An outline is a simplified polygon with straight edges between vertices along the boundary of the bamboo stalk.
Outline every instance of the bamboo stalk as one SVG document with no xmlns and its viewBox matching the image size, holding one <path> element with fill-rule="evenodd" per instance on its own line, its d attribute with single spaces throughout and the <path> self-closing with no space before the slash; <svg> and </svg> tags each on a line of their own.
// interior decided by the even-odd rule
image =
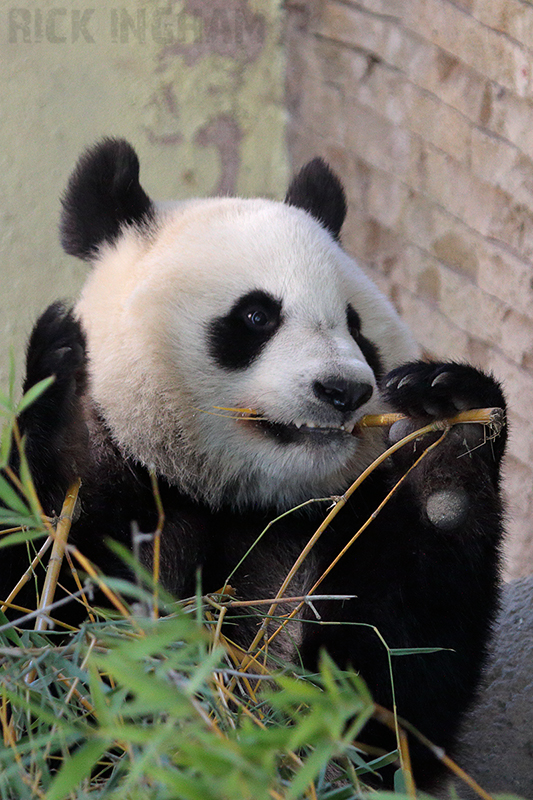
<svg viewBox="0 0 533 800">
<path fill-rule="evenodd" d="M 67 492 L 56 529 L 52 536 L 53 540 L 52 550 L 47 569 L 42 593 L 39 602 L 39 611 L 43 610 L 53 604 L 56 589 L 72 522 L 72 518 L 81 482 L 78 477 L 72 484 Z M 36 617 L 35 631 L 46 631 L 48 624 L 48 619 L 43 612 Z M 35 668 L 30 664 L 30 669 L 25 678 L 27 684 L 31 684 L 35 680 L 36 672 Z"/>
<path fill-rule="evenodd" d="M 409 434 L 391 446 L 366 469 L 337 501 L 298 557 L 284 580 L 265 618 L 248 650 L 250 660 L 244 664 L 244 669 L 253 662 L 257 663 L 257 657 L 260 653 L 253 653 L 264 635 L 269 618 L 273 616 L 276 608 L 283 600 L 283 595 L 294 576 L 320 537 L 351 496 L 359 487 L 372 471 L 403 446 L 432 432 L 443 432 L 444 436 L 450 428 L 456 424 L 475 423 L 494 427 L 496 434 L 502 429 L 504 414 L 501 408 L 484 408 L 468 410 L 443 420 L 437 420 Z M 404 480 L 406 476 L 419 462 L 430 451 L 440 443 L 442 437 L 426 449 L 415 463 L 395 486 L 376 510 L 358 531 L 307 594 L 312 594 L 346 551 L 369 525 Z M 401 414 L 382 414 L 380 415 L 367 415 L 359 422 L 368 427 L 387 426 L 407 417 Z M 260 652 L 283 630 L 285 624 L 299 612 L 303 602 L 290 613 L 285 621 L 271 635 L 266 643 L 261 647 Z"/>
<path fill-rule="evenodd" d="M 477 423 L 487 425 L 499 425 L 503 424 L 503 410 L 495 407 L 488 408 L 472 409 L 460 412 L 452 417 L 439 421 L 442 428 L 459 424 Z M 401 420 L 408 419 L 405 415 L 398 413 L 383 413 L 385 414 L 365 415 L 357 424 L 355 430 L 374 427 L 387 427 Z"/>
<path fill-rule="evenodd" d="M 426 456 L 433 449 L 438 446 L 447 433 L 446 429 L 436 441 L 427 447 L 404 475 L 400 478 L 380 504 L 351 538 L 309 590 L 306 600 L 313 596 L 315 600 L 321 598 L 313 594 L 342 557 L 377 516 L 410 473 Z M 253 653 L 265 628 L 269 617 L 273 616 L 274 610 L 281 602 L 285 603 L 285 598 L 280 595 L 281 587 L 268 612 L 267 616 L 254 640 L 248 649 L 249 661 L 244 664 L 244 668 L 257 663 L 257 659 L 261 654 L 284 629 L 287 624 L 298 614 L 305 603 L 301 601 L 283 620 L 257 652 Z M 314 535 L 291 569 L 288 576 L 295 573 L 303 561 L 302 556 L 305 550 L 310 551 L 309 545 L 314 546 L 319 537 L 316 535 L 324 531 L 340 508 L 345 504 L 348 493 L 352 493 L 354 483 L 348 491 L 333 508 Z M 416 431 L 405 439 L 413 440 L 420 431 Z M 406 440 L 402 440 L 392 447 L 398 449 Z M 375 467 L 376 461 L 367 469 L 371 470 Z M 355 483 L 360 486 L 359 479 Z M 391 447 L 386 453 L 390 453 Z"/>
<path fill-rule="evenodd" d="M 153 604 L 152 615 L 154 619 L 158 618 L 160 566 L 160 559 L 161 537 L 163 531 L 165 520 L 165 515 L 158 484 L 157 476 L 154 470 L 150 469 L 150 476 L 153 495 L 155 500 L 158 516 L 157 526 L 154 533 L 153 546 L 153 582 L 154 586 L 153 593 Z"/>
<path fill-rule="evenodd" d="M 410 755 L 407 736 L 406 732 L 402 729 L 400 729 L 398 739 L 399 748 L 402 771 L 406 786 L 407 794 L 410 800 L 416 800 L 416 788 L 413 775 Z"/>
<path fill-rule="evenodd" d="M 283 595 L 294 576 L 318 540 L 334 518 L 344 506 L 350 497 L 359 487 L 368 476 L 375 469 L 395 452 L 409 442 L 414 440 L 427 433 L 436 431 L 435 423 L 431 423 L 405 437 L 390 447 L 363 472 L 352 484 L 344 494 L 340 497 L 302 551 L 298 557 L 281 585 L 274 602 L 267 613 L 267 620 L 264 621 L 249 648 L 249 652 L 254 650 L 260 642 L 267 624 L 268 617 L 273 616 L 276 606 L 283 601 Z M 295 609 L 294 614 L 300 609 Z M 370 517 L 367 524 L 370 524 Z"/>
<path fill-rule="evenodd" d="M 458 424 L 477 423 L 487 425 L 502 425 L 504 414 L 502 409 L 495 407 L 487 407 L 462 411 L 451 417 L 440 421 L 442 428 Z M 360 419 L 355 426 L 353 433 L 357 435 L 362 429 L 378 427 L 387 427 L 401 420 L 410 418 L 403 414 L 395 412 L 376 414 L 367 414 Z M 232 412 L 235 416 L 223 414 L 219 415 L 232 419 L 246 421 L 254 421 L 267 420 L 260 413 L 250 408 L 226 407 L 213 406 L 217 411 Z"/>
<path fill-rule="evenodd" d="M 105 583 L 98 574 L 88 559 L 75 546 L 71 546 L 71 553 L 76 558 L 83 568 L 95 582 L 108 599 L 125 619 L 132 619 L 131 615 L 119 598 Z M 140 630 L 139 626 L 133 621 L 135 626 Z"/>
<path fill-rule="evenodd" d="M 39 605 L 39 609 L 44 609 L 53 603 L 59 575 L 65 552 L 66 545 L 72 522 L 72 518 L 81 482 L 79 478 L 73 482 L 68 491 L 64 502 L 54 536 L 54 540 Z M 46 631 L 48 622 L 44 614 L 37 618 L 34 630 Z"/>
<path fill-rule="evenodd" d="M 3 613 L 7 608 L 11 606 L 13 600 L 18 594 L 23 587 L 30 579 L 34 572 L 35 568 L 49 548 L 53 541 L 51 536 L 49 536 L 33 559 L 31 563 L 3 603 L 0 608 Z"/>
</svg>

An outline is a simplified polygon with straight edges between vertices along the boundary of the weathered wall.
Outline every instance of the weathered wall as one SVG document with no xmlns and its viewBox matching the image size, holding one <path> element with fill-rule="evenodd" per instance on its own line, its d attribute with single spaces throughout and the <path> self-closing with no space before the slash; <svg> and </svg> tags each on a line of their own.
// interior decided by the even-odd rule
<svg viewBox="0 0 533 800">
<path fill-rule="evenodd" d="M 159 199 L 230 192 L 279 196 L 286 185 L 286 162 L 283 55 L 280 39 L 280 13 L 278 0 L 149 0 L 90 3 L 25 0 L 14 4 L 3 3 L 0 12 L 0 81 L 3 119 L 0 128 L 0 328 L 3 346 L 0 352 L 0 388 L 6 387 L 9 346 L 13 346 L 20 365 L 22 345 L 36 316 L 53 298 L 74 298 L 86 272 L 83 264 L 62 254 L 57 235 L 60 196 L 80 151 L 104 135 L 125 136 L 137 149 L 141 162 L 141 178 L 149 194 Z"/>
<path fill-rule="evenodd" d="M 391 297 L 429 354 L 467 360 L 493 371 L 504 382 L 510 403 L 511 442 L 507 468 L 507 488 L 510 500 L 509 574 L 516 576 L 533 570 L 533 266 L 533 5 L 516 0 L 287 0 L 288 98 L 290 114 L 290 154 L 295 167 L 313 154 L 322 154 L 342 176 L 349 196 L 349 219 L 343 242 Z"/>
<path fill-rule="evenodd" d="M 491 369 L 505 382 L 511 403 L 511 448 L 506 479 L 511 502 L 510 573 L 519 576 L 533 567 L 532 499 L 533 423 L 530 413 L 533 397 L 533 120 L 532 82 L 533 6 L 520 0 L 286 0 L 290 153 L 295 167 L 317 152 L 325 155 L 344 178 L 350 199 L 350 218 L 344 242 L 392 297 L 429 353 L 467 359 Z M 85 275 L 84 266 L 61 254 L 56 235 L 60 193 L 81 149 L 104 135 L 126 136 L 141 156 L 143 182 L 151 195 L 162 198 L 226 192 L 280 196 L 286 183 L 285 119 L 279 1 L 271 0 L 133 0 L 89 6 L 45 0 L 29 0 L 0 10 L 0 82 L 3 102 L 0 156 L 0 326 L 4 345 L 0 357 L 0 386 L 7 384 L 7 350 L 13 344 L 19 363 L 22 344 L 37 313 L 53 298 L 74 296 Z"/>
</svg>

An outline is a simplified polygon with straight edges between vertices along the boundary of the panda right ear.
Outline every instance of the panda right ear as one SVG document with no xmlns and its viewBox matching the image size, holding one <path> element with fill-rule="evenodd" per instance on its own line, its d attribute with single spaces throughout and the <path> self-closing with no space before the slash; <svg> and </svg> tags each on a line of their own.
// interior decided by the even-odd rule
<svg viewBox="0 0 533 800">
<path fill-rule="evenodd" d="M 338 240 L 347 211 L 346 198 L 342 184 L 337 176 L 322 158 L 318 157 L 305 164 L 293 179 L 286 194 L 285 203 L 301 208 L 309 213 L 318 221 Z"/>
<path fill-rule="evenodd" d="M 62 202 L 63 209 L 60 223 L 61 243 L 66 252 L 84 259 L 92 259 L 103 242 L 111 242 L 116 239 L 123 225 L 141 224 L 154 218 L 154 206 L 139 183 L 139 160 L 134 150 L 126 140 L 107 138 L 85 152 L 80 158 L 70 178 Z"/>
</svg>

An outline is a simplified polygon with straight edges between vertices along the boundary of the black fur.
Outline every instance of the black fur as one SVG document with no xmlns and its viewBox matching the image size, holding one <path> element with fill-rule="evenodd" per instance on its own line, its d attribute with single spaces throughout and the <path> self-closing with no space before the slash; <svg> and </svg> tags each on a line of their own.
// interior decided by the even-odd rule
<svg viewBox="0 0 533 800">
<path fill-rule="evenodd" d="M 256 290 L 246 294 L 235 303 L 228 314 L 209 323 L 207 332 L 208 348 L 212 358 L 221 368 L 229 370 L 244 370 L 254 361 L 282 323 L 281 301 L 262 291 Z"/>
<path fill-rule="evenodd" d="M 367 531 L 323 584 L 320 592 L 347 592 L 350 585 L 358 597 L 340 606 L 332 602 L 317 605 L 323 618 L 362 622 L 377 628 L 390 647 L 435 646 L 450 649 L 439 653 L 395 658 L 393 664 L 398 713 L 445 750 L 452 751 L 461 715 L 472 701 L 486 656 L 487 642 L 498 605 L 502 516 L 500 493 L 500 466 L 506 440 L 506 428 L 487 438 L 480 425 L 470 424 L 453 427 L 441 444 L 418 465 Z M 392 371 L 383 381 L 383 392 L 393 408 L 412 417 L 403 427 L 402 435 L 421 426 L 471 408 L 492 407 L 506 409 L 501 387 L 490 377 L 465 364 L 413 362 Z M 387 659 L 382 645 L 372 629 L 355 629 L 353 637 L 339 636 L 335 628 L 312 629 L 304 646 L 304 660 L 311 661 L 319 646 L 325 647 L 338 663 L 352 663 L 360 670 L 377 701 L 390 708 L 392 704 Z M 373 503 L 405 473 L 425 447 L 442 435 L 439 431 L 397 452 L 388 466 L 361 489 L 366 503 L 372 486 L 377 493 Z M 428 519 L 426 504 L 429 497 L 440 491 L 467 491 L 468 507 L 459 527 L 449 530 L 437 527 Z M 418 787 L 431 789 L 441 769 L 433 757 L 414 738 L 409 742 Z M 393 749 L 395 738 L 372 721 L 364 731 L 364 742 Z M 340 542 L 331 542 L 333 551 L 343 542 L 342 522 L 334 527 Z M 352 505 L 347 514 L 357 515 Z M 360 524 L 354 518 L 353 531 Z"/>
<path fill-rule="evenodd" d="M 347 310 L 347 322 L 350 333 L 360 348 L 367 362 L 372 369 L 378 381 L 383 377 L 384 371 L 382 359 L 378 347 L 366 337 L 363 334 L 361 328 L 361 321 L 359 315 L 349 303 Z"/>
<path fill-rule="evenodd" d="M 286 194 L 285 200 L 287 204 L 299 207 L 308 212 L 317 219 L 338 241 L 347 210 L 345 194 L 342 185 L 337 177 L 323 159 L 315 158 L 304 166 L 293 179 Z"/>
<path fill-rule="evenodd" d="M 391 708 L 392 698 L 386 651 L 372 627 L 377 628 L 390 648 L 435 647 L 449 648 L 432 654 L 392 657 L 398 711 L 440 747 L 451 749 L 462 714 L 474 696 L 484 659 L 487 640 L 497 606 L 502 513 L 499 492 L 499 466 L 505 443 L 505 429 L 487 442 L 479 425 L 454 429 L 407 478 L 368 529 L 355 542 L 321 586 L 320 593 L 356 595 L 351 601 L 316 601 L 321 620 L 350 626 L 319 625 L 310 610 L 304 611 L 304 633 L 300 653 L 306 667 L 313 670 L 324 646 L 341 666 L 351 665 L 361 672 L 377 702 Z M 124 568 L 105 550 L 104 539 L 111 536 L 129 545 L 132 518 L 144 532 L 156 529 L 157 515 L 147 471 L 118 454 L 107 431 L 90 406 L 82 420 L 83 336 L 73 317 L 57 304 L 46 311 L 30 340 L 26 386 L 53 371 L 57 380 L 21 420 L 36 484 L 47 513 L 57 512 L 71 478 L 82 474 L 82 512 L 72 531 L 73 541 L 109 574 L 121 574 Z M 182 597 L 193 593 L 196 570 L 201 566 L 204 592 L 217 591 L 261 531 L 278 513 L 275 509 L 237 513 L 226 507 L 215 513 L 160 480 L 165 522 L 162 543 L 162 578 L 167 589 Z M 457 409 L 505 405 L 501 389 L 491 377 L 463 364 L 414 362 L 394 371 L 384 378 L 383 387 L 391 407 L 414 416 L 416 426 L 455 413 Z M 230 581 L 243 600 L 271 596 L 324 516 L 324 510 L 313 506 L 304 513 L 288 515 L 270 528 Z M 399 452 L 362 485 L 314 548 L 312 581 L 319 576 L 427 445 L 438 433 Z M 432 492 L 456 487 L 466 490 L 469 506 L 460 526 L 448 531 L 430 523 L 425 504 Z M 441 772 L 440 764 L 413 739 L 410 747 L 417 786 L 430 789 Z M 372 721 L 360 737 L 366 742 L 385 749 L 396 747 L 393 734 Z M 0 570 L 2 595 L 8 592 L 16 573 L 24 568 L 25 552 L 13 550 L 9 568 Z M 242 618 L 230 637 L 247 647 L 256 632 L 256 620 Z M 62 460 L 62 447 L 76 440 L 84 456 Z M 66 615 L 74 623 L 83 612 L 73 605 Z M 392 787 L 392 768 L 383 772 L 384 787 Z M 20 602 L 31 606 L 32 582 Z"/>
<path fill-rule="evenodd" d="M 466 364 L 449 362 L 428 362 L 421 361 L 399 367 L 391 371 L 384 382 L 383 389 L 384 396 L 406 415 L 416 418 L 434 417 L 443 418 L 452 416 L 463 410 L 472 408 L 472 397 L 483 398 L 483 407 L 500 407 L 502 400 L 501 388 L 495 381 Z M 506 437 L 498 437 L 495 441 L 495 447 L 502 447 Z"/>
<path fill-rule="evenodd" d="M 41 500 L 47 506 L 50 517 L 59 513 L 61 506 L 56 505 L 56 498 L 72 475 L 80 472 L 80 461 L 86 457 L 88 441 L 84 426 L 80 402 L 86 389 L 85 348 L 85 338 L 78 323 L 70 311 L 62 303 L 56 302 L 47 309 L 34 328 L 29 341 L 27 352 L 26 375 L 23 387 L 23 393 L 46 377 L 54 376 L 54 382 L 40 398 L 38 402 L 28 407 L 20 416 L 19 423 L 21 434 L 27 437 L 26 450 L 35 478 L 42 485 Z"/>
<path fill-rule="evenodd" d="M 86 259 L 94 257 L 100 245 L 105 242 L 113 242 L 124 225 L 140 225 L 152 221 L 154 214 L 153 204 L 139 184 L 139 161 L 133 148 L 124 140 L 108 138 L 85 152 L 80 159 L 70 179 L 62 202 L 63 210 L 60 226 L 62 246 L 67 253 Z"/>
</svg>

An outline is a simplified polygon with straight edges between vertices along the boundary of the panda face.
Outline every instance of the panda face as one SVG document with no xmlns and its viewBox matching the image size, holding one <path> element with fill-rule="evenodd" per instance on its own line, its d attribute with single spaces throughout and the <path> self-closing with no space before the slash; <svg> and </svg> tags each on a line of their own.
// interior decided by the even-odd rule
<svg viewBox="0 0 533 800">
<path fill-rule="evenodd" d="M 241 507 L 251 504 L 285 507 L 312 497 L 338 493 L 381 451 L 380 434 L 351 435 L 355 424 L 365 414 L 383 410 L 376 383 L 382 373 L 403 359 L 411 341 L 387 302 L 321 226 L 302 210 L 263 200 L 207 200 L 163 212 L 150 233 L 128 230 L 112 245 L 103 248 L 77 308 L 88 337 L 92 394 L 115 439 L 128 455 L 150 466 L 186 491 L 216 506 L 227 501 Z M 257 418 L 230 411 L 220 409 L 252 409 Z"/>
<path fill-rule="evenodd" d="M 326 458 L 332 455 L 334 448 L 351 452 L 354 444 L 349 435 L 376 391 L 376 372 L 364 357 L 359 317 L 349 302 L 343 312 L 341 302 L 337 319 L 320 318 L 320 308 L 316 306 L 312 315 L 307 315 L 304 304 L 296 302 L 285 311 L 283 299 L 261 290 L 254 290 L 239 298 L 226 315 L 213 319 L 208 328 L 208 352 L 219 368 L 229 373 L 228 392 L 240 391 L 242 399 L 255 410 L 256 417 L 240 423 L 248 435 L 268 441 L 284 450 L 299 448 L 305 450 L 307 466 L 315 452 L 324 449 Z M 375 364 L 380 372 L 379 355 L 372 347 Z"/>
<path fill-rule="evenodd" d="M 217 508 L 222 505 L 287 508 L 310 498 L 341 493 L 383 448 L 380 432 L 353 435 L 354 426 L 363 415 L 384 410 L 377 386 L 380 375 L 418 354 L 411 337 L 388 302 L 336 242 L 345 209 L 343 190 L 322 162 L 302 172 L 290 187 L 285 204 L 265 200 L 211 199 L 155 207 L 138 186 L 138 161 L 127 144 L 110 140 L 82 158 L 67 190 L 62 228 L 65 249 L 89 259 L 94 265 L 77 307 L 88 341 L 91 398 L 118 446 L 128 456 L 154 469 L 183 491 Z"/>
</svg>

